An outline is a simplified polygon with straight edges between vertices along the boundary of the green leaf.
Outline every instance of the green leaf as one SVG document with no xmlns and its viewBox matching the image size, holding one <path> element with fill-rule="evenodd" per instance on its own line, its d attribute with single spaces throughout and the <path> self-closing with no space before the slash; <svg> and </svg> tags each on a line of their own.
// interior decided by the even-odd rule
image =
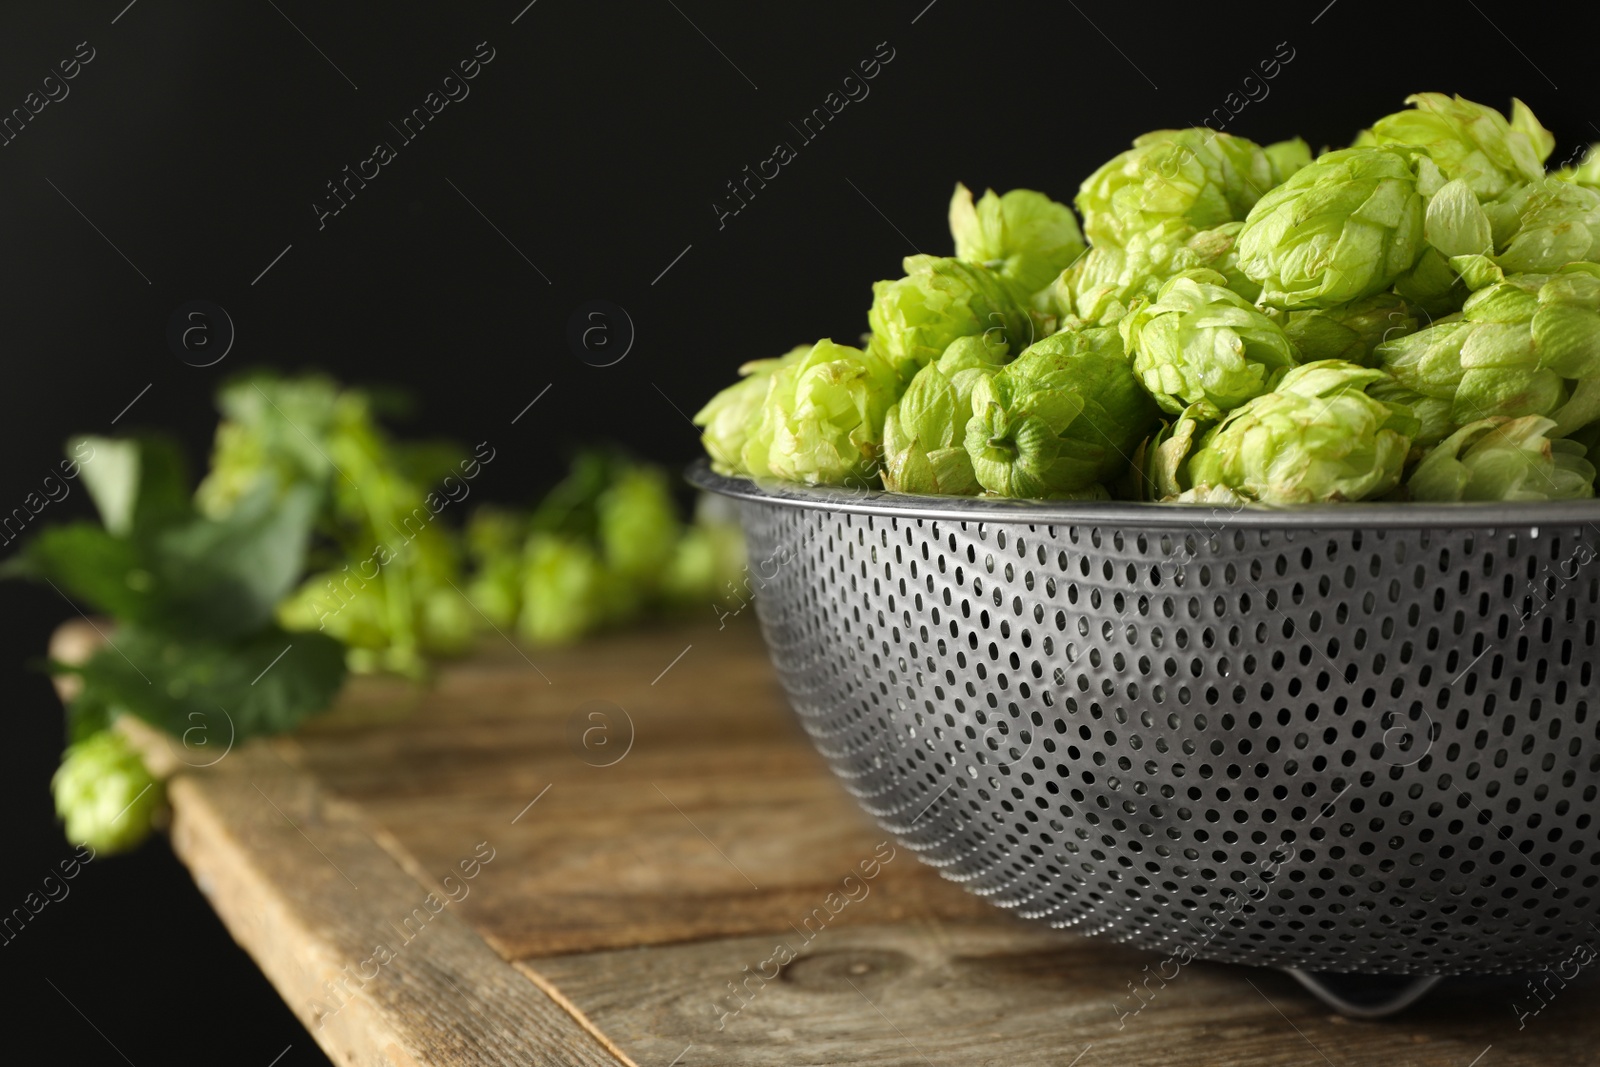
<svg viewBox="0 0 1600 1067">
<path fill-rule="evenodd" d="M 69 454 L 77 456 L 86 445 L 92 457 L 80 465 L 84 482 L 107 530 L 115 536 L 126 536 L 135 529 L 150 530 L 185 520 L 193 514 L 186 465 L 177 444 L 160 436 L 121 439 L 87 436 L 69 441 Z"/>
<path fill-rule="evenodd" d="M 62 593 L 88 602 L 97 609 L 129 620 L 148 617 L 154 600 L 151 575 L 132 542 L 114 537 L 93 522 L 79 522 L 45 528 L 15 557 L 0 569 L 0 576 L 28 578 L 53 582 Z"/>
<path fill-rule="evenodd" d="M 116 536 L 125 536 L 131 529 L 139 476 L 139 446 L 134 440 L 116 440 L 94 437 L 85 437 L 69 442 L 69 452 L 76 452 L 81 445 L 88 445 L 92 450 L 93 459 L 81 469 L 85 486 L 99 513 L 105 529 Z"/>
<path fill-rule="evenodd" d="M 287 731 L 328 705 L 337 693 L 345 674 L 343 645 L 321 633 L 289 633 L 274 625 L 239 641 L 179 637 L 154 630 L 128 626 L 116 631 L 114 645 L 101 649 L 77 671 L 85 684 L 81 701 L 124 710 L 177 737 L 196 722 L 215 722 L 219 708 L 227 717 L 237 738 Z"/>
<path fill-rule="evenodd" d="M 161 603 L 158 619 L 175 632 L 226 638 L 248 633 L 268 623 L 278 601 L 288 594 L 303 569 L 305 549 L 318 502 L 317 490 L 300 484 L 278 498 L 270 485 L 263 485 L 242 499 L 231 513 L 221 521 L 202 519 L 159 532 L 148 551 Z"/>
<path fill-rule="evenodd" d="M 53 581 L 63 592 L 127 623 L 164 628 L 176 633 L 228 640 L 270 623 L 277 603 L 290 591 L 301 572 L 317 499 L 315 489 L 300 485 L 278 499 L 270 486 L 263 485 L 245 499 L 221 522 L 192 515 L 182 524 L 165 525 L 156 517 L 169 505 L 135 506 L 135 525 L 131 537 L 117 537 L 90 522 L 45 528 L 16 560 L 7 565 L 0 574 Z"/>
</svg>

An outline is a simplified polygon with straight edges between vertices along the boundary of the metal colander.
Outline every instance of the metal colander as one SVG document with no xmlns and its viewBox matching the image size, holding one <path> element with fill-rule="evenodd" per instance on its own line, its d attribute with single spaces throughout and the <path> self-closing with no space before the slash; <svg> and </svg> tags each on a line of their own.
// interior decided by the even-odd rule
<svg viewBox="0 0 1600 1067">
<path fill-rule="evenodd" d="M 1348 505 L 1229 513 L 1167 505 L 959 500 L 754 484 L 713 474 L 702 463 L 689 475 L 697 486 L 739 499 L 750 555 L 749 583 L 776 670 L 803 725 L 844 785 L 883 826 L 948 878 L 1029 919 L 1166 952 L 1305 971 L 1401 975 L 1493 974 L 1536 970 L 1593 937 L 1600 918 L 1600 846 L 1594 821 L 1600 777 L 1600 721 L 1591 700 L 1600 606 L 1600 503 L 1477 506 Z"/>
</svg>

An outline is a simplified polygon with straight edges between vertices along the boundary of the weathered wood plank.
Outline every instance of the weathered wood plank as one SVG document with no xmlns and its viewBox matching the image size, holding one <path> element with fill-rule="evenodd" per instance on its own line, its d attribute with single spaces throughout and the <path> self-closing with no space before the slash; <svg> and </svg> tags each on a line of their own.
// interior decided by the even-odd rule
<svg viewBox="0 0 1600 1067">
<path fill-rule="evenodd" d="M 452 667 L 401 726 L 377 732 L 340 729 L 337 720 L 302 738 L 299 760 L 322 783 L 357 802 L 381 842 L 425 868 L 445 868 L 463 836 L 492 834 L 505 859 L 502 876 L 463 903 L 462 914 L 507 958 L 724 937 L 783 929 L 812 906 L 885 837 L 839 787 L 789 715 L 753 627 L 623 635 L 539 657 L 548 685 L 516 656 Z M 906 857 L 884 876 L 873 905 L 878 922 L 920 914 L 975 923 L 1010 919 Z M 610 701 L 611 748 L 583 749 L 584 710 L 595 701 Z M 634 726 L 628 754 L 604 767 L 628 743 L 622 724 Z M 664 667 L 689 644 L 691 651 L 653 684 Z"/>
<path fill-rule="evenodd" d="M 371 839 L 358 815 L 259 743 L 236 751 L 210 772 L 182 774 L 172 781 L 173 845 L 230 931 L 259 965 L 330 1057 L 349 1065 L 577 1064 L 612 1067 L 622 1061 L 534 985 L 495 955 L 444 896 L 433 897 Z M 458 839 L 453 859 L 479 863 L 470 882 L 458 871 L 452 884 L 465 900 L 505 869 L 492 839 Z"/>
<path fill-rule="evenodd" d="M 1396 1021 L 1360 1024 L 1334 1017 L 1279 973 L 1194 963 L 1163 982 L 1159 957 L 1066 933 L 1032 928 L 965 893 L 890 844 L 829 775 L 788 714 L 754 630 L 746 627 L 627 634 L 527 659 L 502 643 L 445 670 L 428 690 L 368 678 L 351 685 L 336 712 L 293 739 L 239 750 L 206 774 L 182 773 L 174 785 L 174 843 L 232 930 L 337 1060 L 352 1064 L 431 1063 L 734 1064 L 995 1065 L 1391 1064 L 1442 1067 L 1600 1064 L 1600 1020 L 1590 1012 L 1597 984 L 1588 973 L 1521 1021 L 1538 1002 L 1512 982 L 1451 983 Z M 317 1031 L 318 1000 L 349 966 L 370 958 L 377 943 L 402 945 Z M 413 912 L 428 892 L 448 896 L 480 841 L 495 851 L 463 896 L 426 921 Z M 582 742 L 593 700 L 610 715 L 601 746 Z M 423 931 L 406 941 L 406 915 Z"/>
<path fill-rule="evenodd" d="M 1600 1064 L 1600 1023 L 1593 1017 L 1594 981 L 1571 985 L 1521 1031 L 1511 1005 L 1515 989 L 1501 983 L 1451 986 L 1398 1020 L 1358 1023 L 1329 1014 L 1281 973 L 1194 962 L 1163 984 L 1153 955 L 1073 935 L 1001 927 L 908 923 L 827 928 L 809 944 L 787 938 L 799 957 L 766 982 L 781 935 L 560 957 L 520 964 L 562 992 L 639 1063 L 768 1067 L 829 1064 L 880 1067 L 999 1067 L 1132 1065 L 1262 1067 L 1281 1064 L 1518 1067 Z"/>
</svg>

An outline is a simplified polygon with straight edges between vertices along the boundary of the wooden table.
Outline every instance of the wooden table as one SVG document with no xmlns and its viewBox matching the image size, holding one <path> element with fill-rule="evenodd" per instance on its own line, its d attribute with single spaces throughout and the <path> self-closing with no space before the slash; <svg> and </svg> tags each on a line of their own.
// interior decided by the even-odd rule
<svg viewBox="0 0 1600 1067">
<path fill-rule="evenodd" d="M 1600 1063 L 1593 983 L 1575 982 L 1519 1027 L 1512 983 L 1448 986 L 1398 1020 L 1373 1024 L 1336 1018 L 1279 973 L 1196 962 L 1166 984 L 1146 979 L 1158 956 L 1024 924 L 945 881 L 883 835 L 830 775 L 789 715 L 753 625 L 631 633 L 529 657 L 503 642 L 443 671 L 429 690 L 377 678 L 354 681 L 335 712 L 295 738 L 240 746 L 212 767 L 179 773 L 172 783 L 172 844 L 226 924 L 336 1063 L 365 1065 L 560 1064 L 702 1067 L 713 1064 L 1023 1065 L 1378 1064 L 1452 1067 Z M 1157 991 L 1137 1013 L 1132 984 Z M 1522 1010 L 1539 1004 L 1523 989 Z"/>
</svg>

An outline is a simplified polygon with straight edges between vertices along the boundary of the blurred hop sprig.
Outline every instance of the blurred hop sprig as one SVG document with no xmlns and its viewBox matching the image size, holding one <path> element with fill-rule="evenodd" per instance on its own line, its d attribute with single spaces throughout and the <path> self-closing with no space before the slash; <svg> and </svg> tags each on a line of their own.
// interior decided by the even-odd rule
<svg viewBox="0 0 1600 1067">
<path fill-rule="evenodd" d="M 1063 331 L 1033 345 L 996 374 L 978 379 L 972 391 L 972 417 L 967 425 L 965 444 L 978 483 L 989 492 L 1008 497 L 1043 498 L 1078 493 L 1105 494 L 1101 484 L 1125 472 L 1138 442 L 1147 435 L 1156 418 L 1155 406 L 1132 372 L 1115 327 L 1098 327 Z"/>
<path fill-rule="evenodd" d="M 483 505 L 470 514 L 465 530 L 465 542 L 468 556 L 474 566 L 474 573 L 466 588 L 467 598 L 497 628 L 509 628 L 515 624 L 520 607 L 522 569 L 519 555 L 527 533 L 527 518 L 509 510 Z"/>
<path fill-rule="evenodd" d="M 1521 100 L 1513 99 L 1510 119 L 1491 108 L 1465 99 L 1432 92 L 1412 95 L 1404 101 L 1415 108 L 1385 116 L 1356 138 L 1355 146 L 1396 145 L 1423 148 L 1448 180 L 1462 179 L 1480 200 L 1496 198 L 1519 184 L 1536 181 L 1544 175 L 1544 164 L 1556 141 Z"/>
<path fill-rule="evenodd" d="M 1333 359 L 1300 366 L 1286 373 L 1275 391 L 1258 397 L 1231 413 L 1209 433 L 1188 462 L 1188 475 L 1195 488 L 1226 488 L 1246 499 L 1275 504 L 1351 501 L 1382 495 L 1398 485 L 1411 441 L 1420 424 L 1407 408 L 1373 399 L 1366 389 L 1385 378 L 1384 372 Z"/>
<path fill-rule="evenodd" d="M 975 204 L 970 189 L 959 183 L 949 205 L 949 225 L 954 241 L 957 258 L 992 268 L 1026 294 L 1041 289 L 1082 254 L 1085 245 L 1073 210 L 1040 193 L 1024 189 L 1012 190 L 1001 196 L 989 189 Z"/>
<path fill-rule="evenodd" d="M 1585 457 L 1585 446 L 1575 441 L 1547 436 L 1556 425 L 1553 420 L 1536 415 L 1513 419 L 1497 417 L 1474 421 L 1456 431 L 1424 457 L 1407 480 L 1407 490 L 1414 501 L 1519 501 L 1593 498 L 1596 469 Z"/>
<path fill-rule="evenodd" d="M 899 280 L 875 282 L 868 320 L 872 336 L 871 346 L 904 378 L 908 379 L 918 370 L 939 357 L 952 341 L 964 336 L 982 335 L 1015 351 L 1025 346 L 1043 332 L 1023 304 L 1024 294 L 993 269 L 961 258 L 912 255 L 902 262 L 907 275 Z"/>
<path fill-rule="evenodd" d="M 1387 288 L 1414 265 L 1423 250 L 1424 203 L 1411 150 L 1396 148 L 1353 148 L 1326 153 L 1265 194 L 1252 209 L 1239 236 L 1239 264 L 1243 272 L 1262 286 L 1262 303 L 1289 310 L 1326 307 L 1349 302 Z"/>
<path fill-rule="evenodd" d="M 883 487 L 896 492 L 971 496 L 979 490 L 971 460 L 965 449 L 966 426 L 972 416 L 972 394 L 979 380 L 995 374 L 1007 356 L 1005 350 L 992 348 L 979 336 L 955 340 L 940 358 L 917 373 L 898 402 L 890 408 L 885 418 Z"/>
<path fill-rule="evenodd" d="M 557 534 L 535 533 L 529 538 L 525 550 L 521 610 L 518 625 L 520 635 L 534 644 L 568 644 L 605 624 L 616 597 L 615 581 L 607 572 L 598 552 L 586 542 Z"/>
<path fill-rule="evenodd" d="M 1223 274 L 1228 287 L 1252 303 L 1260 294 L 1260 288 L 1237 268 L 1237 236 L 1243 222 L 1232 222 L 1200 231 L 1180 219 L 1169 219 L 1131 237 L 1126 247 L 1103 245 L 1092 248 L 1058 278 L 1047 295 L 1061 317 L 1072 315 L 1089 324 L 1109 325 L 1122 319 L 1138 301 L 1155 299 L 1165 281 L 1186 270 L 1209 268 Z"/>
<path fill-rule="evenodd" d="M 738 596 L 736 584 L 749 579 L 746 548 L 736 509 L 730 508 L 728 499 L 702 495 L 697 505 L 694 521 L 684 531 L 662 580 L 663 593 L 675 604 L 698 607 L 710 600 L 727 602 Z"/>
<path fill-rule="evenodd" d="M 1273 163 L 1260 146 L 1248 140 L 1202 128 L 1153 131 L 1134 140 L 1133 147 L 1104 164 L 1083 182 L 1075 202 L 1084 218 L 1084 229 L 1093 244 L 1126 245 L 1133 236 L 1169 219 L 1180 219 L 1201 230 L 1244 218 L 1261 196 L 1274 185 Z"/>
<path fill-rule="evenodd" d="M 1572 263 L 1551 274 L 1516 274 L 1470 295 L 1461 314 L 1413 334 L 1381 343 L 1374 354 L 1399 384 L 1425 396 L 1449 402 L 1456 426 L 1495 416 L 1549 415 L 1558 422 L 1558 436 L 1565 436 L 1600 418 L 1600 264 Z"/>
<path fill-rule="evenodd" d="M 863 350 L 821 339 L 798 359 L 786 360 L 774 370 L 755 422 L 742 446 L 742 472 L 757 477 L 775 477 L 811 485 L 845 484 L 874 478 L 880 458 L 881 436 L 885 412 L 900 394 L 901 380 L 873 346 Z"/>
<path fill-rule="evenodd" d="M 1184 272 L 1164 283 L 1156 301 L 1143 305 L 1119 323 L 1122 338 L 1133 359 L 1133 368 L 1161 408 L 1176 415 L 1189 405 L 1204 400 L 1224 412 L 1270 390 L 1279 376 L 1298 362 L 1296 350 L 1280 326 L 1226 286 L 1223 274 L 1202 269 Z"/>
<path fill-rule="evenodd" d="M 147 837 L 164 802 L 164 785 L 150 774 L 139 755 L 119 732 L 107 728 L 69 746 L 51 782 L 57 814 L 65 823 L 65 835 L 72 843 L 89 845 L 98 852 L 114 853 L 132 849 Z"/>
<path fill-rule="evenodd" d="M 658 579 L 673 557 L 681 531 L 675 504 L 669 491 L 665 472 L 655 467 L 629 466 L 597 498 L 598 538 L 608 567 L 621 579 L 631 584 L 649 583 Z"/>
</svg>

